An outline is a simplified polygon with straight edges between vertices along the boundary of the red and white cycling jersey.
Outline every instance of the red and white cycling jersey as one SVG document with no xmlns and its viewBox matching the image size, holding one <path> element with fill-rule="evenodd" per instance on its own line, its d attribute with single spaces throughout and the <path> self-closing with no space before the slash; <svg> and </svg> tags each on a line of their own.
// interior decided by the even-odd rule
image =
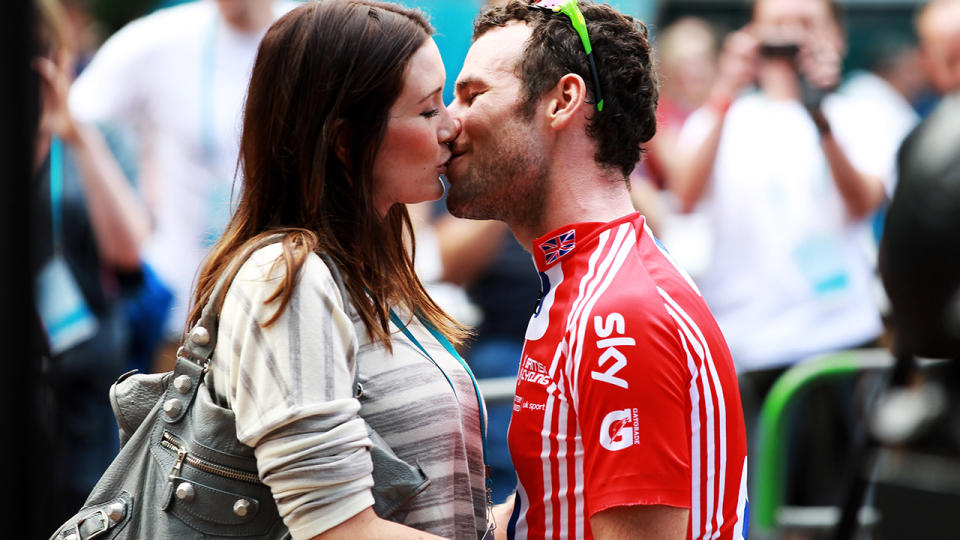
<svg viewBox="0 0 960 540">
<path fill-rule="evenodd" d="M 543 283 L 543 298 L 529 324 L 518 379 L 509 436 L 511 456 L 519 477 L 516 505 L 508 527 L 508 538 L 592 539 L 589 517 L 612 506 L 665 505 L 690 509 L 689 538 L 739 540 L 747 536 L 746 436 L 735 370 L 723 336 L 695 286 L 656 241 L 640 214 L 632 214 L 609 223 L 578 223 L 555 231 L 534 242 L 534 255 Z"/>
</svg>

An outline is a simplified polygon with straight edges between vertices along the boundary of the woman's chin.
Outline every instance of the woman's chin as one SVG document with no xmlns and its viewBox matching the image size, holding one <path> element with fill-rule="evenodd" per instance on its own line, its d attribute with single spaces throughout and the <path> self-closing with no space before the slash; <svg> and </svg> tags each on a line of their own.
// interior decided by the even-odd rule
<svg viewBox="0 0 960 540">
<path fill-rule="evenodd" d="M 423 202 L 432 201 L 436 201 L 442 199 L 446 192 L 446 186 L 445 182 L 443 178 L 438 178 L 435 182 L 436 187 L 435 191 L 431 194 L 430 198 Z"/>
</svg>

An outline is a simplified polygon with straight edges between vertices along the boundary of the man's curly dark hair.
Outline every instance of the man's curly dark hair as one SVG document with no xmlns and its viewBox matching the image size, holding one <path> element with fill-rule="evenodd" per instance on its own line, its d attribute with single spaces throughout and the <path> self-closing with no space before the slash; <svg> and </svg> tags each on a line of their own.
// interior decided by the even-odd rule
<svg viewBox="0 0 960 540">
<path fill-rule="evenodd" d="M 607 5 L 581 1 L 580 8 L 585 18 L 598 69 L 604 104 L 604 111 L 594 111 L 587 127 L 587 134 L 596 141 L 595 159 L 601 166 L 618 169 L 627 177 L 640 159 L 641 144 L 651 139 L 656 131 L 656 112 L 658 97 L 658 87 L 651 47 L 646 26 L 641 22 L 619 12 Z M 589 63 L 581 40 L 566 15 L 531 7 L 527 1 L 514 0 L 505 6 L 490 9 L 482 13 L 475 22 L 473 40 L 477 39 L 492 28 L 501 27 L 514 20 L 529 24 L 533 31 L 515 69 L 524 89 L 520 110 L 530 119 L 540 98 L 566 74 L 575 73 L 585 80 L 592 97 L 594 91 Z"/>
</svg>

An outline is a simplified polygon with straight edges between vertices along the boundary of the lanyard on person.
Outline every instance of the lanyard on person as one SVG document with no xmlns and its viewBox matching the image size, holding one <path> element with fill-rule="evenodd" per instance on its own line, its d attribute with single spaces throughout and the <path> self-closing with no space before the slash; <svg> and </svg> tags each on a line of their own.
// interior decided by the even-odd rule
<svg viewBox="0 0 960 540">
<path fill-rule="evenodd" d="M 486 460 L 487 451 L 486 440 L 486 422 L 482 398 L 477 380 L 466 362 L 445 336 L 426 320 L 418 316 L 421 322 L 434 337 L 462 366 L 470 378 L 475 391 L 480 421 L 482 446 L 485 471 L 488 467 Z M 392 309 L 390 313 L 391 322 L 400 329 L 403 334 L 439 369 L 456 395 L 456 390 L 451 379 L 413 335 Z M 487 492 L 489 497 L 492 480 L 487 472 L 486 474 Z"/>
<path fill-rule="evenodd" d="M 50 143 L 49 158 L 49 168 L 52 238 L 54 252 L 59 250 L 62 246 L 62 207 L 63 185 L 63 147 L 62 142 L 58 137 L 53 136 Z"/>
<path fill-rule="evenodd" d="M 56 356 L 93 337 L 100 326 L 88 304 L 65 257 L 63 217 L 64 169 L 65 151 L 62 140 L 55 136 L 50 139 L 49 158 L 50 217 L 51 229 L 52 255 L 35 276 L 35 304 L 45 330 L 51 355 Z"/>
<path fill-rule="evenodd" d="M 202 63 L 200 107 L 201 121 L 201 140 L 203 155 L 208 167 L 214 171 L 217 147 L 214 124 L 215 77 L 217 46 L 216 42 L 219 29 L 219 17 L 215 14 L 206 37 L 203 49 L 204 53 Z"/>
</svg>

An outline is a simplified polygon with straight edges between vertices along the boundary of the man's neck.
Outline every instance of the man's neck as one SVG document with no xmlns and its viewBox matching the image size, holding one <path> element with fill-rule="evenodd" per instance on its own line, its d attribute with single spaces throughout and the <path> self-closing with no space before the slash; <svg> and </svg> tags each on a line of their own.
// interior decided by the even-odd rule
<svg viewBox="0 0 960 540">
<path fill-rule="evenodd" d="M 569 224 L 581 222 L 608 222 L 633 212 L 634 208 L 623 176 L 614 171 L 602 168 L 596 165 L 591 156 L 588 163 L 584 165 L 583 160 L 557 160 L 551 169 L 546 186 L 547 191 L 542 217 L 536 225 L 517 226 L 508 223 L 519 243 L 529 251 L 535 239 L 551 231 Z"/>
<path fill-rule="evenodd" d="M 794 68 L 786 61 L 768 61 L 761 67 L 759 75 L 759 85 L 770 99 L 775 101 L 800 100 L 800 95 L 799 82 Z"/>
</svg>

